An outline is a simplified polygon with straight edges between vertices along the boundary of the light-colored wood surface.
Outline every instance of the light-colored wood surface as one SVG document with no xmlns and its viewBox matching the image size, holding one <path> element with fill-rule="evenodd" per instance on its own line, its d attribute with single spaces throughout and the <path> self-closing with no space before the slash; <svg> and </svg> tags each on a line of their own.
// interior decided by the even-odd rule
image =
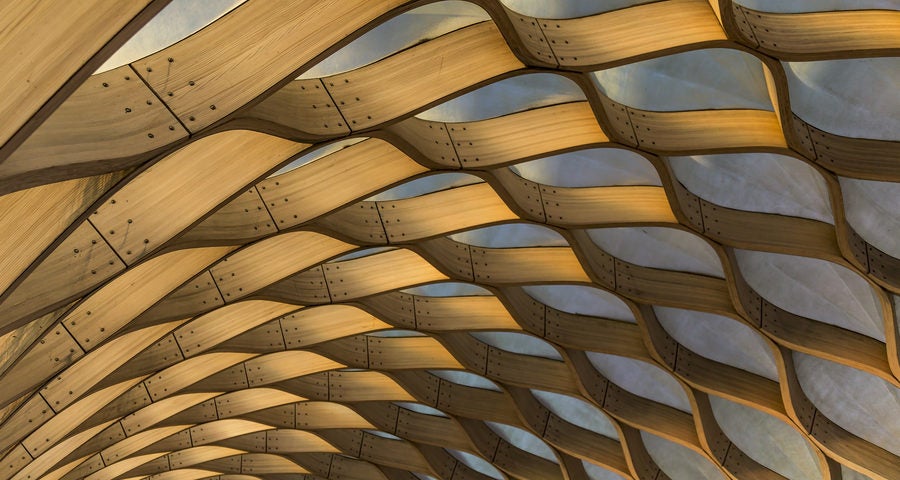
<svg viewBox="0 0 900 480">
<path fill-rule="evenodd" d="M 8 3 L 0 11 L 2 37 L 0 57 L 11 60 L 0 77 L 0 86 L 6 94 L 0 108 L 0 114 L 5 120 L 0 133 L 0 144 L 5 144 L 16 132 L 30 121 L 35 122 L 32 130 L 43 121 L 32 118 L 74 76 L 82 80 L 90 74 L 90 70 L 80 72 L 87 65 L 99 66 L 107 56 L 112 55 L 114 46 L 103 48 L 111 40 L 120 46 L 128 36 L 117 37 L 118 32 L 128 29 L 129 22 L 136 21 L 131 31 L 151 18 L 152 14 L 162 8 L 167 2 L 136 1 L 124 6 L 108 0 L 71 3 L 41 2 L 36 4 Z M 143 9 L 152 5 L 148 15 L 136 19 Z M 77 80 L 71 88 L 77 87 Z"/>
<path fill-rule="evenodd" d="M 323 78 L 323 83 L 352 130 L 361 130 L 404 115 L 419 107 L 497 76 L 522 68 L 524 65 L 513 56 L 496 25 L 491 22 L 482 22 L 443 36 L 414 48 L 410 48 L 369 66 L 345 73 Z"/>
<path fill-rule="evenodd" d="M 825 11 L 821 12 L 781 14 L 759 11 L 740 6 L 735 1 L 734 8 L 741 10 L 742 19 L 752 31 L 752 38 L 762 51 L 787 60 L 818 60 L 836 57 L 845 52 L 852 52 L 856 55 L 887 56 L 894 54 L 900 49 L 900 12 L 888 10 Z"/>
<path fill-rule="evenodd" d="M 449 134 L 464 168 L 474 169 L 488 167 L 580 146 L 605 143 L 609 140 L 601 130 L 588 102 L 573 102 L 535 109 L 483 121 L 448 124 Z"/>
<path fill-rule="evenodd" d="M 621 186 L 572 188 L 541 186 L 541 196 L 548 224 L 566 226 L 616 224 L 635 222 L 658 223 L 675 223 L 674 215 L 662 188 L 649 186 Z"/>
<path fill-rule="evenodd" d="M 219 120 L 257 97 L 273 84 L 286 77 L 349 34 L 404 2 L 393 0 L 381 2 L 343 1 L 318 4 L 312 1 L 300 0 L 281 3 L 249 4 L 224 17 L 213 25 L 178 43 L 134 63 L 134 68 L 192 133 Z M 253 26 L 249 32 L 245 27 L 249 25 Z"/>
<path fill-rule="evenodd" d="M 726 36 L 708 2 L 701 0 L 667 0 L 575 19 L 539 19 L 538 23 L 550 44 L 552 50 L 561 66 L 574 67 L 606 64 L 656 52 L 679 48 L 687 48 L 694 44 L 701 44 L 725 40 Z M 679 31 L 677 35 L 670 34 L 675 30 Z"/>
<path fill-rule="evenodd" d="M 123 174 L 118 173 L 80 179 L 45 185 L 8 194 L 0 197 L 0 226 L 6 233 L 3 238 L 0 268 L 0 287 L 6 290 L 14 281 L 64 230 L 98 198 L 122 178 Z"/>
<path fill-rule="evenodd" d="M 678 112 L 654 112 L 629 108 L 628 113 L 636 135 L 639 147 L 648 151 L 676 155 L 683 152 L 706 153 L 783 148 L 787 146 L 776 116 L 773 112 L 758 110 L 702 110 Z"/>
<path fill-rule="evenodd" d="M 160 148 L 186 137 L 187 133 L 180 123 L 129 66 L 125 65 L 90 77 L 8 158 L 0 166 L 0 177 L 14 177 L 24 173 L 57 167 L 76 168 L 81 164 L 130 158 Z"/>
<path fill-rule="evenodd" d="M 131 264 L 167 241 L 249 183 L 303 149 L 304 145 L 248 131 L 233 131 L 221 133 L 193 142 L 157 163 L 120 189 L 90 216 L 90 220 L 106 240 L 127 263 Z"/>
<path fill-rule="evenodd" d="M 640 432 L 652 433 L 697 453 L 728 479 L 779 478 L 731 441 L 713 414 L 709 396 L 723 397 L 774 417 L 809 439 L 824 478 L 838 478 L 838 461 L 873 478 L 891 478 L 897 457 L 830 420 L 802 391 L 793 362 L 794 351 L 825 358 L 900 387 L 894 299 L 900 288 L 900 261 L 849 223 L 839 176 L 897 182 L 896 141 L 840 136 L 791 111 L 789 86 L 781 62 L 891 56 L 897 52 L 896 12 L 880 10 L 786 14 L 755 12 L 729 1 L 665 0 L 569 19 L 541 19 L 514 12 L 495 0 L 477 0 L 490 19 L 413 42 L 341 73 L 299 80 L 297 75 L 418 2 L 296 2 L 249 2 L 176 44 L 122 67 L 89 77 L 86 73 L 165 2 L 139 3 L 122 10 L 81 5 L 0 7 L 10 28 L 0 52 L 12 67 L 3 78 L 8 115 L 0 168 L 0 247 L 0 479 L 233 478 L 297 475 L 303 478 L 413 480 L 413 472 L 442 479 L 487 478 L 443 448 L 477 454 L 511 478 L 588 479 L 582 458 L 630 479 L 670 478 L 649 454 Z M 648 111 L 605 97 L 589 72 L 709 48 L 734 48 L 763 62 L 772 110 Z M 823 179 L 835 224 L 717 205 L 680 184 L 665 156 L 772 152 L 808 163 Z M 881 309 L 885 343 L 777 307 L 744 282 L 734 248 L 793 255 L 831 262 L 861 276 Z M 778 382 L 681 346 L 656 320 L 654 306 L 721 314 L 754 330 L 774 352 Z M 590 239 L 590 227 L 662 227 L 700 234 L 722 264 L 723 278 L 642 266 L 606 252 Z M 517 82 L 536 72 L 564 77 L 584 93 L 584 100 L 543 100 L 468 117 L 412 116 L 507 78 Z M 589 157 L 597 146 L 628 150 L 646 160 L 658 177 L 572 187 L 550 170 L 524 178 L 507 167 L 564 153 Z M 685 391 L 690 413 L 633 393 L 600 374 L 586 352 L 621 356 L 658 366 Z M 620 300 L 635 322 L 578 313 L 568 299 L 545 304 L 530 295 L 532 285 L 596 286 Z M 553 413 L 537 390 L 573 396 L 610 417 L 617 441 Z M 497 246 L 465 244 L 452 234 L 504 224 L 551 230 L 566 243 L 520 242 L 498 228 Z M 376 202 L 367 198 L 410 181 L 427 182 L 459 169 L 485 181 Z M 517 332 L 556 350 L 549 358 L 482 342 L 472 332 Z M 483 422 L 503 423 L 534 435 L 547 445 L 555 462 L 536 455 Z M 276 177 L 269 175 L 306 153 L 361 133 L 369 137 Z M 476 284 L 480 295 L 457 285 L 406 290 L 449 281 Z M 563 155 L 540 167 L 570 169 Z M 464 380 L 442 371 L 469 372 Z"/>
</svg>

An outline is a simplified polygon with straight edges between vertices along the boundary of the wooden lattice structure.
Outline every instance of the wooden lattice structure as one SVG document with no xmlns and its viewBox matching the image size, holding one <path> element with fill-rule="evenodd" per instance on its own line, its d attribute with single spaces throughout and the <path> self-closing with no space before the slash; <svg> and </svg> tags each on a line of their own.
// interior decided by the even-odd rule
<svg viewBox="0 0 900 480">
<path fill-rule="evenodd" d="M 416 42 L 357 68 L 320 77 L 302 74 L 383 23 L 432 2 L 395 0 L 250 0 L 180 42 L 125 65 L 95 74 L 98 66 L 169 3 L 164 0 L 20 1 L 0 5 L 0 193 L 0 479 L 146 478 L 475 479 L 497 476 L 524 479 L 683 479 L 659 451 L 675 451 L 711 478 L 764 479 L 792 477 L 765 453 L 766 441 L 738 440 L 718 404 L 764 416 L 805 445 L 818 479 L 900 478 L 900 450 L 847 419 L 882 411 L 888 430 L 898 422 L 900 409 L 868 409 L 882 399 L 864 395 L 840 417 L 812 393 L 797 362 L 822 362 L 884 386 L 888 400 L 900 386 L 896 294 L 900 293 L 900 257 L 857 227 L 847 206 L 849 182 L 876 182 L 888 191 L 900 178 L 900 139 L 836 132 L 793 109 L 789 62 L 831 62 L 891 58 L 900 53 L 900 12 L 884 9 L 798 13 L 760 12 L 731 0 L 661 0 L 573 18 L 543 20 L 518 13 L 497 0 L 470 0 L 485 12 L 485 19 Z M 620 100 L 593 74 L 717 48 L 757 64 L 771 108 L 652 109 Z M 690 185 L 676 167 L 680 157 L 766 154 L 807 170 L 822 186 L 830 221 L 723 202 Z M 867 293 L 877 311 L 876 328 L 854 327 L 852 319 L 816 318 L 804 301 L 763 291 L 754 259 L 838 270 Z M 474 120 L 450 121 L 419 115 L 480 88 L 533 75 L 556 76 L 581 95 Z M 646 165 L 656 181 L 571 186 L 524 174 L 526 164 L 579 152 L 616 150 Z M 703 245 L 719 267 L 700 272 L 655 258 L 653 249 L 600 240 L 610 230 L 668 232 Z M 751 338 L 772 364 L 770 376 L 703 346 L 738 337 Z M 500 247 L 464 240 L 487 227 L 521 224 L 559 237 L 551 244 L 506 238 Z M 554 301 L 539 292 L 567 291 L 569 285 L 617 304 L 624 318 L 584 312 L 582 301 Z M 468 175 L 466 182 L 405 197 L 384 195 L 400 185 L 449 173 Z M 674 314 L 713 321 L 705 337 L 677 335 Z M 306 164 L 272 176 L 295 159 L 351 138 Z M 842 291 L 815 291 L 816 276 L 805 284 L 824 302 L 841 303 Z M 653 393 L 662 377 L 678 390 L 679 403 Z M 430 295 L 448 282 L 474 284 L 467 293 Z M 644 370 L 622 374 L 624 364 L 657 372 L 634 381 Z M 604 417 L 608 431 L 579 420 Z M 888 225 L 898 212 L 873 211 Z"/>
</svg>

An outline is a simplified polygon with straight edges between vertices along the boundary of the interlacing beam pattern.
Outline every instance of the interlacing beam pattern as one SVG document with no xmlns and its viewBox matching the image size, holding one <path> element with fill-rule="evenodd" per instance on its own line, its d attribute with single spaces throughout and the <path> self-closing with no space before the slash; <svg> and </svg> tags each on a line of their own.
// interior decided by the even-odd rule
<svg viewBox="0 0 900 480">
<path fill-rule="evenodd" d="M 151 31 L 190 1 L 33 1 L 0 6 L 0 113 L 0 389 L 0 480 L 53 479 L 548 479 L 571 480 L 900 479 L 900 214 L 900 4 L 890 1 L 812 2 L 801 8 L 764 0 L 559 1 L 493 0 L 254 0 L 235 2 L 170 45 L 90 75 L 140 29 Z"/>
</svg>

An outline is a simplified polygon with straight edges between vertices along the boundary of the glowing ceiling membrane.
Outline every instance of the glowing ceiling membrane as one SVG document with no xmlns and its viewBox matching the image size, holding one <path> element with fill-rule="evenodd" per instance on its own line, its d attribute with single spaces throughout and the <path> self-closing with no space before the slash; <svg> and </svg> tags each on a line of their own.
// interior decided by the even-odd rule
<svg viewBox="0 0 900 480">
<path fill-rule="evenodd" d="M 900 291 L 900 4 L 895 0 L 774 1 L 770 0 L 447 1 L 361 0 L 161 0 L 56 2 L 47 0 L 0 5 L 0 145 L 0 480 L 55 479 L 539 479 L 543 480 L 900 479 L 900 361 L 897 308 Z"/>
</svg>

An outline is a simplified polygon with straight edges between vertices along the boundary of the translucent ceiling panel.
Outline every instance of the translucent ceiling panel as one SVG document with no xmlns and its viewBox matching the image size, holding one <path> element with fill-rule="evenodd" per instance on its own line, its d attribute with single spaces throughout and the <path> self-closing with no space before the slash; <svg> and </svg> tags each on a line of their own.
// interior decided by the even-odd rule
<svg viewBox="0 0 900 480">
<path fill-rule="evenodd" d="M 467 466 L 483 474 L 498 480 L 505 479 L 504 475 L 491 464 L 486 461 L 482 458 L 469 453 L 455 450 L 447 449 L 448 452 L 458 460 Z"/>
<path fill-rule="evenodd" d="M 900 214 L 900 183 L 870 181 L 839 177 L 847 219 L 850 225 L 867 241 L 879 249 L 892 256 L 900 258 Z"/>
<path fill-rule="evenodd" d="M 495 391 L 502 391 L 495 383 L 488 379 L 479 375 L 469 372 L 454 370 L 429 370 L 429 372 L 447 381 L 461 385 Z"/>
<path fill-rule="evenodd" d="M 406 402 L 394 402 L 394 404 L 402 408 L 419 413 L 427 415 L 445 417 L 449 417 L 445 413 L 441 411 L 430 406 L 418 403 Z"/>
<path fill-rule="evenodd" d="M 417 115 L 421 119 L 446 122 L 463 122 L 487 119 L 548 105 L 584 100 L 584 92 L 572 81 L 559 75 L 546 73 L 538 73 L 513 77 L 493 83 L 434 107 Z"/>
<path fill-rule="evenodd" d="M 726 478 L 720 470 L 706 458 L 695 452 L 682 446 L 649 433 L 642 431 L 641 436 L 648 452 L 654 461 L 671 479 L 712 480 L 722 480 Z"/>
<path fill-rule="evenodd" d="M 402 440 L 401 438 L 389 433 L 378 430 L 363 430 L 366 432 L 374 435 L 379 437 L 394 440 Z"/>
<path fill-rule="evenodd" d="M 371 248 L 366 248 L 349 253 L 336 258 L 329 261 L 326 263 L 335 263 L 353 259 L 367 257 L 378 253 L 382 253 L 387 251 L 396 250 L 398 247 L 375 247 Z"/>
<path fill-rule="evenodd" d="M 862 277 L 846 268 L 824 260 L 772 253 L 743 250 L 734 250 L 742 274 L 752 288 L 775 305 L 792 313 L 842 327 L 882 341 L 885 339 L 881 305 L 873 289 Z"/>
<path fill-rule="evenodd" d="M 620 475 L 594 464 L 585 460 L 581 460 L 585 470 L 590 480 L 628 480 Z"/>
<path fill-rule="evenodd" d="M 539 438 L 527 431 L 508 425 L 495 422 L 487 421 L 485 422 L 492 431 L 511 444 L 520 449 L 555 463 L 559 463 L 558 459 L 551 448 Z"/>
<path fill-rule="evenodd" d="M 660 111 L 745 108 L 763 110 L 772 110 L 761 62 L 751 54 L 729 49 L 704 49 L 675 54 L 600 71 L 592 73 L 597 88 L 613 100 L 638 109 Z"/>
<path fill-rule="evenodd" d="M 559 417 L 573 424 L 612 439 L 619 439 L 618 432 L 606 414 L 594 406 L 582 400 L 566 395 L 540 390 L 531 390 L 531 392 L 542 404 Z"/>
<path fill-rule="evenodd" d="M 466 466 L 476 471 L 484 474 L 492 478 L 496 478 L 497 480 L 501 480 L 505 478 L 502 473 L 484 459 L 478 456 L 465 452 L 461 452 L 458 450 L 445 449 L 452 455 Z"/>
<path fill-rule="evenodd" d="M 453 240 L 471 245 L 489 248 L 503 248 L 537 246 L 569 246 L 568 242 L 556 231 L 547 227 L 539 225 L 522 223 L 512 223 L 481 228 L 458 233 L 448 236 Z"/>
<path fill-rule="evenodd" d="M 807 0 L 741 0 L 737 3 L 755 10 L 778 13 L 822 12 L 827 11 L 873 9 L 896 9 L 900 8 L 896 0 L 817 0 L 813 1 Z"/>
<path fill-rule="evenodd" d="M 403 290 L 401 292 L 416 295 L 430 297 L 472 296 L 486 296 L 493 295 L 490 291 L 477 285 L 459 282 L 442 282 L 423 285 Z"/>
<path fill-rule="evenodd" d="M 631 322 L 635 322 L 633 314 L 626 304 L 617 296 L 609 292 L 591 287 L 568 285 L 544 285 L 540 286 L 526 286 L 522 289 L 529 295 L 539 301 L 556 309 L 570 313 L 594 316 Z"/>
<path fill-rule="evenodd" d="M 716 421 L 734 444 L 754 460 L 791 480 L 818 480 L 822 478 L 817 458 L 809 441 L 794 428 L 773 417 L 754 409 L 716 396 L 709 396 L 710 401 Z"/>
<path fill-rule="evenodd" d="M 112 55 L 95 73 L 103 72 L 132 62 L 163 49 L 187 37 L 203 28 L 242 3 L 247 0 L 174 0 L 147 23 Z"/>
<path fill-rule="evenodd" d="M 767 153 L 743 153 L 739 154 L 704 155 L 681 157 L 670 157 L 670 164 L 677 179 L 695 194 L 711 202 L 730 208 L 808 218 L 833 223 L 828 189 L 823 177 L 811 166 L 795 158 Z"/>
<path fill-rule="evenodd" d="M 773 352 L 759 333 L 736 320 L 709 313 L 658 306 L 654 306 L 653 309 L 662 327 L 677 341 L 694 352 L 716 361 L 742 369 L 778 382 L 778 374 Z"/>
<path fill-rule="evenodd" d="M 900 94 L 900 58 L 865 58 L 808 62 L 783 62 L 788 80 L 792 110 L 803 119 L 820 129 L 843 136 L 900 141 Z"/>
<path fill-rule="evenodd" d="M 724 275 L 718 255 L 706 241 L 691 233 L 673 228 L 657 227 L 594 228 L 588 231 L 591 240 L 605 251 L 625 261 L 647 267 L 689 272 L 723 278 Z"/>
<path fill-rule="evenodd" d="M 502 4 L 514 11 L 531 17 L 551 19 L 573 18 L 582 17 L 648 3 L 655 0 L 606 0 L 602 1 L 592 0 L 564 0 L 558 1 L 536 0 L 501 0 Z"/>
<path fill-rule="evenodd" d="M 565 187 L 581 187 L 627 185 L 645 185 L 662 186 L 657 172 L 650 162 L 643 157 L 628 150 L 613 148 L 593 148 L 551 156 L 510 166 L 510 170 L 522 177 L 546 185 Z"/>
<path fill-rule="evenodd" d="M 481 341 L 499 349 L 510 352 L 562 361 L 562 358 L 558 351 L 549 343 L 543 340 L 533 336 L 521 333 L 509 332 L 472 332 L 471 335 Z"/>
<path fill-rule="evenodd" d="M 484 10 L 472 3 L 461 1 L 444 1 L 420 7 L 404 13 L 388 20 L 363 35 L 310 69 L 298 78 L 314 78 L 328 76 L 352 70 L 375 62 L 392 54 L 422 42 L 490 18 Z"/>
<path fill-rule="evenodd" d="M 804 392 L 823 414 L 836 423 L 850 432 L 895 454 L 900 456 L 900 390 L 883 380 L 855 369 L 813 356 L 794 352 L 793 355 L 799 381 Z"/>
<path fill-rule="evenodd" d="M 595 368 L 609 380 L 635 395 L 650 399 L 686 412 L 692 412 L 689 400 L 682 386 L 672 375 L 661 368 L 646 362 L 618 356 L 588 351 L 587 356 Z"/>
<path fill-rule="evenodd" d="M 349 139 L 337 141 L 315 149 L 304 154 L 272 174 L 269 178 L 287 173 L 295 169 L 336 152 L 345 148 L 361 142 L 367 139 L 367 137 L 357 137 Z"/>
<path fill-rule="evenodd" d="M 391 201 L 419 196 L 451 188 L 474 184 L 484 182 L 481 178 L 476 176 L 462 173 L 443 173 L 419 178 L 402 184 L 368 198 L 367 201 Z"/>
</svg>

